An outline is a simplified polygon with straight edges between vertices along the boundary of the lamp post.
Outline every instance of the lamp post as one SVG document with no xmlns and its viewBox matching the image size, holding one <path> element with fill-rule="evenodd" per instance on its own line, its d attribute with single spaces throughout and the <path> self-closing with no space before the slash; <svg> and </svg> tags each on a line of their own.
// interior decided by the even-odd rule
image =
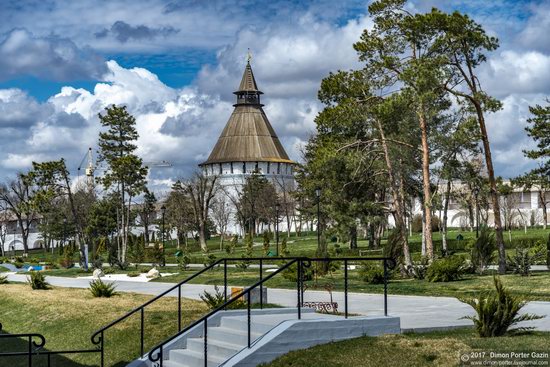
<svg viewBox="0 0 550 367">
<path fill-rule="evenodd" d="M 476 239 L 478 238 L 479 234 L 479 207 L 478 202 L 479 188 L 476 186 L 473 190 L 474 195 L 475 199 L 475 206 L 476 214 L 475 218 L 476 224 Z"/>
<path fill-rule="evenodd" d="M 279 256 L 279 213 L 280 205 L 278 201 L 275 206 L 276 212 L 276 227 L 275 231 L 276 243 L 276 256 Z"/>
<path fill-rule="evenodd" d="M 320 204 L 321 190 L 319 187 L 315 189 L 315 194 L 317 201 L 317 240 L 318 248 L 320 245 Z"/>
<path fill-rule="evenodd" d="M 166 208 L 164 205 L 161 207 L 162 221 L 162 256 L 163 254 L 162 262 L 162 266 L 166 266 L 165 251 L 165 216 Z"/>
</svg>

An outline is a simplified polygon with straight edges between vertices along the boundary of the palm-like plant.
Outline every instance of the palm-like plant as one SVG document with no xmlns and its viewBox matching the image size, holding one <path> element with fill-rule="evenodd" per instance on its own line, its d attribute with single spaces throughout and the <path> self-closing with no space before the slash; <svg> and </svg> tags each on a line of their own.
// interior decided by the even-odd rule
<svg viewBox="0 0 550 367">
<path fill-rule="evenodd" d="M 463 299 L 460 301 L 473 307 L 477 314 L 476 316 L 466 316 L 462 318 L 472 320 L 477 331 L 480 337 L 494 337 L 501 336 L 507 333 L 512 334 L 530 331 L 534 327 L 518 327 L 509 329 L 520 322 L 541 319 L 545 316 L 530 314 L 525 314 L 519 315 L 519 311 L 525 306 L 527 302 L 519 296 L 512 295 L 503 285 L 501 281 L 498 277 L 494 277 L 495 290 L 486 293 L 481 295 L 477 298 Z"/>
</svg>

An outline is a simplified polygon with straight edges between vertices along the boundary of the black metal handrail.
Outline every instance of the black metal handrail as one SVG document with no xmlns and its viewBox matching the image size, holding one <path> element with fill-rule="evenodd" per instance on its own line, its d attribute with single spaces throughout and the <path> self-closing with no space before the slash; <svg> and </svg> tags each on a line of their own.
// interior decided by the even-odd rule
<svg viewBox="0 0 550 367">
<path fill-rule="evenodd" d="M 247 343 L 249 348 L 251 345 L 251 326 L 250 322 L 251 314 L 251 297 L 250 292 L 254 289 L 272 278 L 276 275 L 285 270 L 295 263 L 299 264 L 297 270 L 298 274 L 297 278 L 298 318 L 301 319 L 301 273 L 302 261 L 308 261 L 308 258 L 284 258 L 290 261 L 266 277 L 262 278 L 251 286 L 247 287 L 241 292 L 228 300 L 222 305 L 211 311 L 200 319 L 194 322 L 190 325 L 152 348 L 148 355 L 148 359 L 152 362 L 159 362 L 161 367 L 163 366 L 163 349 L 164 345 L 200 324 L 204 322 L 204 356 L 205 366 L 207 366 L 207 354 L 208 350 L 207 345 L 207 337 L 208 319 L 220 311 L 227 309 L 228 306 L 247 295 L 248 342 Z M 266 260 L 271 258 L 246 258 L 245 260 Z M 244 259 L 229 258 L 225 261 L 243 260 Z M 262 302 L 263 296 L 260 292 L 260 299 Z M 227 278 L 224 275 L 224 280 Z"/>
<path fill-rule="evenodd" d="M 28 366 L 32 367 L 33 357 L 46 356 L 47 358 L 47 367 L 51 366 L 51 355 L 70 354 L 93 353 L 99 353 L 99 350 L 95 349 L 81 350 L 49 351 L 43 350 L 46 343 L 46 339 L 42 334 L 34 333 L 21 333 L 19 334 L 0 334 L 0 339 L 15 338 L 26 338 L 28 346 L 27 351 L 23 352 L 4 352 L 0 353 L 0 357 L 7 357 L 26 356 L 28 361 Z M 0 330 L 1 332 L 3 327 L 0 322 Z M 34 339 L 34 338 L 38 339 L 38 344 Z"/>
</svg>

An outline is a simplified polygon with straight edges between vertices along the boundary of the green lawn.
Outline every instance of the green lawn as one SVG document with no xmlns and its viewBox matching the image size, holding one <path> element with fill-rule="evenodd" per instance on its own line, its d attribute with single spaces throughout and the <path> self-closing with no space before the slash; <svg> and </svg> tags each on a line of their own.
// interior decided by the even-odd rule
<svg viewBox="0 0 550 367">
<path fill-rule="evenodd" d="M 43 334 L 47 338 L 46 350 L 89 349 L 96 347 L 90 343 L 90 336 L 99 328 L 149 300 L 151 296 L 123 293 L 112 298 L 94 298 L 88 290 L 80 289 L 60 288 L 44 291 L 32 291 L 29 286 L 21 284 L 0 285 L 0 320 L 6 333 L 26 333 L 31 332 Z M 136 314 L 105 333 L 106 359 L 106 366 L 124 366 L 139 355 L 139 314 Z M 177 299 L 169 297 L 156 302 L 147 308 L 145 314 L 145 344 L 146 350 L 177 331 Z M 53 361 L 53 366 L 97 366 L 99 362 L 99 354 L 78 354 L 64 356 Z M 186 325 L 197 319 L 207 311 L 202 301 L 183 300 L 183 318 Z M 26 344 L 20 339 L 7 344 L 3 338 L 0 347 L 0 352 L 11 351 L 16 347 L 24 349 Z M 26 366 L 26 359 L 11 357 L 0 361 L 0 366 Z"/>
<path fill-rule="evenodd" d="M 10 271 L 9 269 L 0 265 L 0 273 L 2 272 L 6 272 Z"/>
<path fill-rule="evenodd" d="M 291 256 L 314 256 L 317 246 L 316 233 L 306 233 L 299 237 L 292 233 L 288 240 L 288 247 Z M 511 231 L 512 242 L 509 241 L 509 233 L 505 233 L 505 243 L 508 249 L 512 250 L 518 243 L 539 241 L 546 243 L 550 230 L 544 230 L 540 228 L 529 228 L 527 233 L 519 229 Z M 467 243 L 475 239 L 475 231 L 463 231 L 456 229 L 450 229 L 448 233 L 448 246 L 451 251 L 462 253 Z M 57 263 L 61 258 L 57 251 L 53 254 L 42 249 L 30 250 L 29 258 L 35 261 L 43 261 Z M 204 256 L 196 242 L 190 240 L 187 248 L 181 248 L 188 252 L 193 263 L 200 263 L 204 262 Z M 220 239 L 215 237 L 207 241 L 209 253 L 219 258 L 228 256 L 224 249 L 220 250 Z M 421 233 L 414 233 L 409 238 L 410 248 L 415 260 L 420 259 Z M 340 244 L 343 254 L 357 256 L 359 251 L 368 249 L 368 241 L 361 238 L 358 242 L 358 249 L 350 250 L 347 244 Z M 168 263 L 176 262 L 174 254 L 178 251 L 175 241 L 166 241 L 166 259 Z M 259 236 L 253 239 L 256 245 L 253 249 L 253 256 L 264 256 L 263 244 L 263 238 Z M 433 232 L 433 238 L 436 251 L 440 253 L 441 245 L 441 233 Z M 239 257 L 246 251 L 242 239 L 236 248 L 235 253 L 230 255 Z M 272 239 L 270 249 L 275 252 L 274 240 Z M 463 236 L 463 240 L 456 240 L 459 234 Z M 280 240 L 287 234 L 282 232 Z M 332 241 L 329 248 L 334 249 Z M 21 256 L 21 250 L 16 255 Z M 152 261 L 149 257 L 146 262 Z M 382 245 L 386 242 L 384 238 Z M 151 249 L 146 251 L 150 253 Z"/>
<path fill-rule="evenodd" d="M 461 281 L 432 283 L 425 280 L 403 279 L 397 276 L 389 281 L 388 288 L 388 294 L 461 297 L 475 295 L 481 292 L 493 288 L 493 279 L 492 275 L 479 276 L 475 275 L 465 275 Z M 550 301 L 550 272 L 534 272 L 531 276 L 527 277 L 511 274 L 501 276 L 503 282 L 511 292 L 533 300 Z M 383 293 L 383 285 L 366 283 L 360 277 L 358 270 L 348 270 L 348 288 L 350 292 Z M 236 269 L 228 269 L 228 283 L 233 286 L 245 286 L 253 284 L 259 280 L 259 269 L 253 269 L 245 271 Z M 335 290 L 344 290 L 343 270 L 338 270 L 331 274 L 314 280 L 305 282 L 309 289 L 316 289 L 323 290 L 326 284 L 331 284 Z M 223 284 L 223 269 L 217 269 L 206 272 L 192 280 L 191 283 L 198 284 Z M 283 278 L 282 274 L 278 274 L 266 283 L 266 287 L 295 289 L 296 283 Z M 181 273 L 152 280 L 160 282 L 178 282 L 196 272 L 189 270 Z M 264 273 L 265 278 L 269 273 Z"/>
<path fill-rule="evenodd" d="M 462 366 L 460 355 L 477 351 L 494 352 L 508 352 L 513 351 L 532 352 L 548 352 L 550 343 L 550 332 L 537 332 L 532 334 L 509 337 L 487 338 L 479 338 L 471 328 L 463 328 L 453 330 L 416 334 L 390 335 L 379 337 L 364 337 L 317 346 L 309 349 L 291 352 L 264 366 L 267 367 L 338 367 L 361 366 L 402 366 L 406 367 L 443 366 Z M 550 358 L 543 358 L 544 363 L 538 365 L 548 365 Z"/>
</svg>

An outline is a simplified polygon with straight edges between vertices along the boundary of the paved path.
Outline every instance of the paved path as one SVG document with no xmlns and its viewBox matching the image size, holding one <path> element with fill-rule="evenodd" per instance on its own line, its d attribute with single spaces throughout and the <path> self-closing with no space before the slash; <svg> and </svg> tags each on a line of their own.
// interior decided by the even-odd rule
<svg viewBox="0 0 550 367">
<path fill-rule="evenodd" d="M 471 325 L 471 321 L 459 319 L 466 315 L 474 315 L 471 307 L 460 302 L 456 298 L 446 297 L 388 295 L 388 315 L 401 317 L 401 328 L 408 329 L 447 327 Z M 356 293 L 349 293 L 349 312 L 358 314 L 383 315 L 383 295 Z M 117 291 L 156 295 L 172 287 L 173 283 L 152 282 L 148 283 L 125 281 L 117 283 Z M 535 326 L 540 330 L 550 331 L 550 302 L 537 302 L 531 302 L 524 308 L 525 312 L 546 316 L 544 319 L 522 324 L 526 325 Z M 269 288 L 267 301 L 290 307 L 295 307 L 297 300 L 297 295 L 295 290 Z M 47 281 L 54 286 L 80 288 L 88 288 L 90 280 L 84 279 L 48 276 Z M 187 284 L 182 287 L 182 296 L 193 299 L 199 299 L 199 295 L 206 290 L 212 292 L 214 287 L 209 285 Z M 326 291 L 309 291 L 305 292 L 304 301 L 329 301 L 329 296 Z M 333 301 L 338 302 L 340 311 L 344 311 L 344 297 L 343 292 L 333 292 Z M 8 280 L 22 282 L 26 281 L 26 275 L 8 273 Z M 169 295 L 176 296 L 175 290 Z"/>
</svg>

